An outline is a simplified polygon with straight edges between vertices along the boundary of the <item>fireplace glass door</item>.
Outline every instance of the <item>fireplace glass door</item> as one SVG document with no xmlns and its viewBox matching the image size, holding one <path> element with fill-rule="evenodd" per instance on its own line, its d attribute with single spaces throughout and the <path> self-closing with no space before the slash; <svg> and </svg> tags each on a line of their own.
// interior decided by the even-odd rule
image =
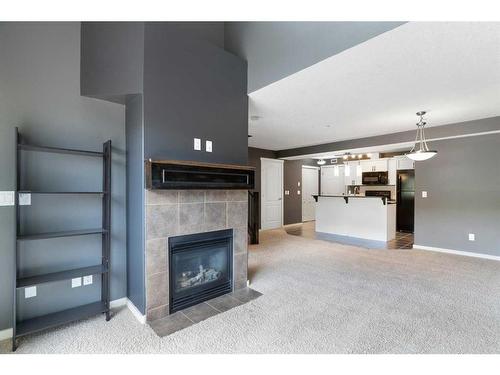
<svg viewBox="0 0 500 375">
<path fill-rule="evenodd" d="M 173 237 L 169 239 L 170 309 L 173 312 L 232 291 L 232 230 L 217 231 Z"/>
</svg>

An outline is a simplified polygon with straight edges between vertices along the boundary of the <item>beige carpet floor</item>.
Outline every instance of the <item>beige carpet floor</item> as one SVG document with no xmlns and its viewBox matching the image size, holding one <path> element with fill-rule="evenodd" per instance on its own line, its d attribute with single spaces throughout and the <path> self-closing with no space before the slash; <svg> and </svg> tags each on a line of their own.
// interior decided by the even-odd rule
<svg viewBox="0 0 500 375">
<path fill-rule="evenodd" d="M 262 235 L 261 244 L 251 248 L 249 259 L 252 287 L 264 294 L 255 300 L 163 338 L 157 337 L 149 326 L 139 324 L 127 309 L 118 310 L 109 323 L 100 316 L 21 339 L 18 353 L 500 353 L 500 262 L 474 258 L 414 250 L 369 250 L 290 235 L 282 231 L 270 231 Z M 1 348 L 8 351 L 8 344 L 4 342 Z"/>
</svg>

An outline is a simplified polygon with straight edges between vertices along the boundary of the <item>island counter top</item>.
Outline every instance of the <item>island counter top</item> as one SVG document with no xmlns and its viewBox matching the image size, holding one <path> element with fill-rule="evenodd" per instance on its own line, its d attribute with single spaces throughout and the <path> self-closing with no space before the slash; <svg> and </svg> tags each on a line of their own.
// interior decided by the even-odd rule
<svg viewBox="0 0 500 375">
<path fill-rule="evenodd" d="M 357 199 L 361 198 L 366 199 L 381 199 L 384 205 L 389 204 L 395 204 L 396 202 L 395 200 L 391 200 L 386 197 L 374 196 L 354 195 L 313 195 L 314 198 L 317 203 L 319 197 L 332 198 L 343 198 L 347 204 L 351 198 L 355 198 Z"/>
<path fill-rule="evenodd" d="M 319 195 L 315 204 L 316 221 L 315 226 L 316 232 L 327 234 L 352 237 L 360 239 L 388 242 L 396 237 L 396 205 L 389 202 L 386 197 L 374 196 L 324 195 Z"/>
</svg>

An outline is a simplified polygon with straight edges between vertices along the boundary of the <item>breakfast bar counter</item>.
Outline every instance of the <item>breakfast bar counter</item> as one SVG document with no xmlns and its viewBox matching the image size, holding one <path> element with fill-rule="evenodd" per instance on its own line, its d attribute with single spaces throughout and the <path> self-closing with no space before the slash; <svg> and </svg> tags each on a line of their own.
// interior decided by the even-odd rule
<svg viewBox="0 0 500 375">
<path fill-rule="evenodd" d="M 352 195 L 320 195 L 314 197 L 316 201 L 316 232 L 336 235 L 353 237 L 362 239 L 378 241 L 389 241 L 395 238 L 396 234 L 396 206 L 395 202 L 383 197 Z"/>
</svg>

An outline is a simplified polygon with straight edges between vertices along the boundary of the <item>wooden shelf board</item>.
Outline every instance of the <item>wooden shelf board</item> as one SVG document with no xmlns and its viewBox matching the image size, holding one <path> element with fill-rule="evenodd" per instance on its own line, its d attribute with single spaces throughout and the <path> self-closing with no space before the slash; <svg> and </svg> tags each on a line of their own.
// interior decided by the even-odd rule
<svg viewBox="0 0 500 375">
<path fill-rule="evenodd" d="M 90 151 L 84 150 L 69 149 L 53 147 L 42 146 L 36 145 L 23 144 L 19 144 L 18 146 L 20 150 L 31 151 L 35 151 L 53 153 L 63 154 L 78 155 L 84 156 L 103 157 L 103 152 Z"/>
<path fill-rule="evenodd" d="M 60 192 L 52 191 L 36 191 L 22 190 L 17 192 L 19 193 L 17 194 L 28 194 L 49 195 L 102 195 L 106 193 L 101 191 L 84 192 L 72 191 L 74 192 L 64 191 L 58 191 Z"/>
<path fill-rule="evenodd" d="M 100 228 L 93 228 L 95 229 L 77 230 L 53 232 L 33 234 L 21 235 L 16 238 L 20 241 L 25 241 L 45 239 L 67 237 L 87 235 L 107 233 L 107 230 Z"/>
<path fill-rule="evenodd" d="M 98 266 L 93 266 L 74 269 L 57 272 L 26 277 L 21 278 L 17 279 L 17 288 L 20 288 L 52 282 L 71 279 L 76 277 L 80 277 L 88 275 L 94 275 L 101 274 L 107 272 L 106 266 L 102 265 L 96 265 Z"/>
</svg>

